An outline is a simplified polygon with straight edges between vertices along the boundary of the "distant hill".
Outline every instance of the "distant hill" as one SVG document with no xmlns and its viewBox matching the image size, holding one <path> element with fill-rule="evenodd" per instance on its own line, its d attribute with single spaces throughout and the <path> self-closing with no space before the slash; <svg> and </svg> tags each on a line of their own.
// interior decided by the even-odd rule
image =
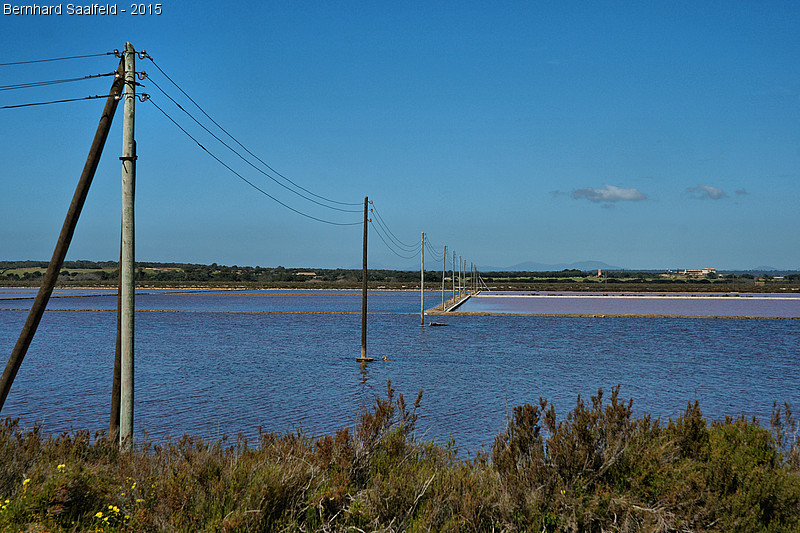
<svg viewBox="0 0 800 533">
<path fill-rule="evenodd" d="M 479 270 L 483 272 L 501 272 L 524 271 L 530 272 L 551 271 L 557 271 L 573 269 L 584 271 L 593 271 L 598 269 L 607 270 L 623 270 L 623 268 L 605 263 L 600 261 L 584 261 L 571 263 L 547 264 L 529 261 L 509 266 L 500 267 L 496 266 L 478 266 Z"/>
</svg>

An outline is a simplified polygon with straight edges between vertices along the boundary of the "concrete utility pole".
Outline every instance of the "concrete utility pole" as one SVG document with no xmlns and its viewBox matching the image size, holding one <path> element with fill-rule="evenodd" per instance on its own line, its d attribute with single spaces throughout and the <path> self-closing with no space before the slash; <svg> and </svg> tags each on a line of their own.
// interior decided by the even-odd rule
<svg viewBox="0 0 800 533">
<path fill-rule="evenodd" d="M 461 297 L 463 291 L 462 289 L 463 285 L 462 284 L 462 258 L 459 254 L 459 277 L 458 284 L 459 290 L 458 289 L 459 294 L 459 297 Z"/>
<path fill-rule="evenodd" d="M 364 363 L 372 361 L 372 358 L 366 357 L 367 333 L 367 292 L 368 288 L 367 273 L 367 240 L 368 234 L 367 227 L 368 221 L 368 197 L 365 195 L 364 204 L 363 239 L 362 285 L 362 313 L 361 336 L 361 354 L 357 361 Z"/>
<path fill-rule="evenodd" d="M 116 77 L 112 85 L 99 122 L 82 172 L 66 216 L 51 259 L 41 285 L 16 344 L 0 379 L 0 412 L 38 327 L 60 272 L 102 153 L 123 86 L 123 62 L 121 61 L 118 68 Z"/>
<path fill-rule="evenodd" d="M 453 251 L 452 269 L 451 273 L 453 290 L 453 298 L 455 304 L 456 294 L 456 280 L 455 271 L 456 257 L 456 253 L 457 252 Z"/>
<path fill-rule="evenodd" d="M 476 271 L 475 264 L 471 262 L 471 282 L 472 292 L 474 293 L 476 289 L 476 279 L 475 275 Z"/>
<path fill-rule="evenodd" d="M 422 232 L 421 251 L 421 282 L 420 286 L 421 304 L 420 321 L 420 325 L 424 327 L 424 260 L 425 238 L 425 234 L 426 233 Z"/>
<path fill-rule="evenodd" d="M 445 278 L 446 266 L 447 250 L 447 246 L 444 246 L 443 259 L 442 283 L 442 312 L 445 308 Z"/>
<path fill-rule="evenodd" d="M 121 285 L 121 341 L 120 426 L 120 446 L 128 450 L 132 446 L 133 438 L 134 404 L 134 295 L 135 289 L 134 266 L 135 261 L 134 222 L 135 173 L 136 165 L 136 149 L 134 133 L 135 115 L 135 49 L 128 41 L 125 46 L 125 88 L 123 119 L 122 172 L 122 259 L 120 267 Z"/>
</svg>

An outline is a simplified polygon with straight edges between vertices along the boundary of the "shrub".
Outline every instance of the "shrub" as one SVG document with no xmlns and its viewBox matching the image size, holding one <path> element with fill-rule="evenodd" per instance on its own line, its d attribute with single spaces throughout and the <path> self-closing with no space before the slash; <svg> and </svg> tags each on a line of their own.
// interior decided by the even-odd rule
<svg viewBox="0 0 800 533">
<path fill-rule="evenodd" d="M 547 400 L 514 408 L 505 428 L 495 439 L 490 455 L 482 452 L 470 459 L 460 458 L 454 440 L 442 445 L 416 439 L 415 428 L 421 393 L 410 407 L 388 382 L 386 396 L 361 415 L 356 427 L 313 439 L 301 431 L 280 435 L 262 432 L 253 446 L 245 438 L 208 442 L 190 436 L 156 445 L 146 440 L 131 452 L 120 452 L 115 442 L 101 433 L 91 438 L 87 432 L 44 437 L 39 429 L 22 430 L 14 419 L 0 423 L 0 531 L 347 531 L 800 531 L 800 477 L 797 427 L 789 407 L 774 410 L 770 429 L 741 417 L 707 423 L 697 402 L 689 403 L 681 416 L 664 424 L 647 416 L 632 417 L 632 400 L 622 401 L 616 386 L 606 402 L 602 389 L 587 403 L 580 399 L 563 420 Z"/>
</svg>

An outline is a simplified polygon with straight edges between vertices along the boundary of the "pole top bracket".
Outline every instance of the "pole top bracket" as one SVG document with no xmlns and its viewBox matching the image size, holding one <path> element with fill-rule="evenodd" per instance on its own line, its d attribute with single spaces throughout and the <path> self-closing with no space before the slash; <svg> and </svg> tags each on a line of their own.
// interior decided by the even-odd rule
<svg viewBox="0 0 800 533">
<path fill-rule="evenodd" d="M 126 161 L 135 161 L 139 158 L 136 156 L 121 156 L 120 155 L 119 160 Z"/>
</svg>

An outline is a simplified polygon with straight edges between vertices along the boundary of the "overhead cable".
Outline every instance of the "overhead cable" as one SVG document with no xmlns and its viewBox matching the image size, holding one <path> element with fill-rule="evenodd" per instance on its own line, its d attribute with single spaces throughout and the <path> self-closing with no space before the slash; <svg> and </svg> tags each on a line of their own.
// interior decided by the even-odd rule
<svg viewBox="0 0 800 533">
<path fill-rule="evenodd" d="M 182 111 L 199 126 L 224 146 L 257 171 L 287 190 L 311 202 L 326 208 L 339 211 L 357 213 L 361 211 L 358 209 L 348 209 L 327 205 L 305 195 L 289 187 L 255 165 L 232 147 L 221 139 L 198 120 L 157 84 L 150 76 L 146 78 Z"/>
<path fill-rule="evenodd" d="M 70 78 L 22 83 L 18 84 L 4 85 L 0 86 L 0 91 L 18 89 L 39 87 L 64 83 L 79 81 L 96 78 L 115 75 L 117 72 L 112 72 L 108 73 L 84 76 L 82 77 Z"/>
<path fill-rule="evenodd" d="M 247 148 L 222 126 L 217 122 L 168 75 L 154 60 L 149 54 L 144 53 L 145 58 L 149 59 L 158 70 L 187 98 L 214 124 L 238 145 L 267 168 L 281 178 L 298 188 L 315 197 L 328 202 L 340 205 L 353 206 L 361 206 L 358 202 L 354 203 L 337 201 L 315 193 L 303 187 L 284 175 L 277 171 Z"/>
<path fill-rule="evenodd" d="M 425 245 L 428 250 L 434 257 L 434 259 L 441 260 L 443 257 L 443 252 L 440 252 L 433 248 L 427 240 L 426 239 Z"/>
<path fill-rule="evenodd" d="M 382 220 L 378 217 L 374 218 L 379 226 L 384 230 L 391 241 L 399 248 L 404 251 L 409 252 L 419 249 L 419 243 L 412 245 L 405 245 L 401 243 L 394 238 L 392 233 Z M 373 209 L 373 213 L 377 214 Z"/>
<path fill-rule="evenodd" d="M 76 59 L 118 54 L 119 52 L 115 50 L 111 52 L 83 55 L 62 57 L 43 59 L 20 61 L 12 62 L 0 63 L 0 66 L 6 66 L 26 64 L 56 61 Z"/>
<path fill-rule="evenodd" d="M 148 99 L 160 112 L 203 150 L 220 164 L 250 186 L 262 194 L 266 196 L 287 209 L 304 217 L 320 222 L 332 225 L 343 226 L 351 226 L 360 225 L 364 222 L 341 223 L 323 219 L 305 213 L 294 208 L 279 200 L 250 181 L 233 169 L 212 153 L 187 131 L 157 104 L 152 99 Z"/>
<path fill-rule="evenodd" d="M 381 240 L 391 252 L 400 257 L 404 259 L 412 259 L 418 256 L 420 252 L 418 250 L 416 254 L 408 255 L 402 254 L 396 251 L 386 240 L 378 229 L 379 226 L 375 225 L 374 223 L 370 222 L 373 226 L 376 231 L 375 232 Z"/>
<path fill-rule="evenodd" d="M 410 245 L 405 243 L 398 238 L 389 228 L 377 210 L 373 202 L 373 210 L 376 215 L 381 221 L 385 226 L 388 232 L 393 236 L 396 241 L 402 245 L 402 247 L 411 248 L 418 246 L 418 243 Z"/>
<path fill-rule="evenodd" d="M 46 105 L 60 103 L 72 102 L 76 101 L 87 100 L 101 98 L 108 98 L 109 95 L 95 95 L 93 96 L 89 96 L 78 98 L 67 99 L 28 103 L 22 104 L 2 106 L 0 109 L 8 109 L 25 107 L 42 105 Z"/>
</svg>

